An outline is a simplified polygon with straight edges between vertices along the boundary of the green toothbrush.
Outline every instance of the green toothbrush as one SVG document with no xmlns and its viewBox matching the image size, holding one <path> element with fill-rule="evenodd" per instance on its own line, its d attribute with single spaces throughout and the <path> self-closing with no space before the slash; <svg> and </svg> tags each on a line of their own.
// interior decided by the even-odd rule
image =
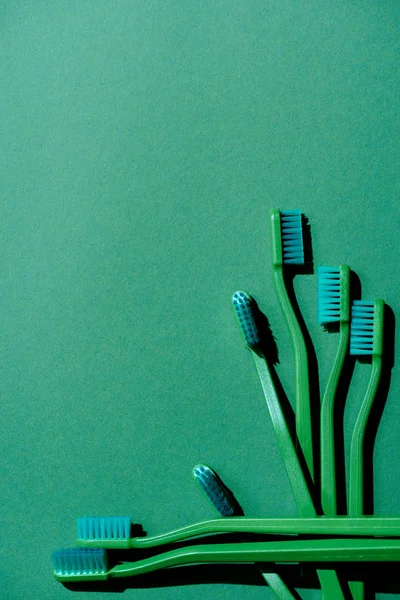
<svg viewBox="0 0 400 600">
<path fill-rule="evenodd" d="M 243 514 L 243 512 L 233 495 L 213 469 L 205 465 L 200 464 L 193 468 L 193 476 L 196 482 L 207 498 L 210 503 L 220 516 L 225 518 L 224 524 L 232 526 L 232 516 L 236 514 Z M 275 595 L 278 600 L 296 600 L 294 596 L 279 574 L 263 570 L 261 567 L 256 565 L 261 575 Z"/>
<path fill-rule="evenodd" d="M 351 440 L 349 470 L 349 501 L 348 512 L 350 516 L 358 516 L 364 514 L 364 442 L 367 425 L 380 380 L 382 368 L 384 313 L 384 300 L 378 299 L 374 301 L 355 300 L 352 304 L 351 315 L 350 354 L 359 357 L 372 356 L 372 368 L 368 387 L 356 420 Z M 364 600 L 364 582 L 352 582 L 350 587 L 354 600 Z"/>
<path fill-rule="evenodd" d="M 321 437 L 320 441 L 321 447 L 321 501 L 324 514 L 332 516 L 337 514 L 336 466 L 335 457 L 334 407 L 337 390 L 345 359 L 348 354 L 350 335 L 350 269 L 346 264 L 338 267 L 318 267 L 318 318 L 319 324 L 328 327 L 339 322 L 340 334 L 338 349 L 323 397 L 321 405 Z"/>
<path fill-rule="evenodd" d="M 233 304 L 245 343 L 251 351 L 258 373 L 280 450 L 287 472 L 298 510 L 301 517 L 316 517 L 316 512 L 311 495 L 289 430 L 280 403 L 267 362 L 263 354 L 260 334 L 257 322 L 257 314 L 255 310 L 255 303 L 249 294 L 243 291 L 238 291 L 233 294 Z M 318 575 L 325 598 L 329 598 L 333 600 L 344 599 L 344 594 L 335 571 L 317 570 Z"/>
<path fill-rule="evenodd" d="M 140 537 L 132 537 L 132 523 L 130 517 L 83 517 L 77 519 L 78 533 L 76 543 L 77 547 L 93 547 L 109 549 L 147 549 L 180 542 L 185 542 L 196 537 L 221 534 L 253 534 L 269 536 L 274 535 L 294 535 L 356 537 L 400 537 L 400 518 L 392 517 L 350 517 L 346 516 L 299 518 L 266 518 L 226 517 L 199 522 L 177 529 L 154 536 Z"/>
<path fill-rule="evenodd" d="M 328 562 L 400 562 L 400 540 L 350 539 L 303 540 L 270 542 L 246 542 L 226 544 L 215 544 L 188 546 L 159 554 L 133 562 L 125 562 L 109 568 L 107 550 L 99 548 L 83 548 L 61 549 L 52 553 L 52 560 L 54 575 L 57 580 L 63 582 L 103 580 L 114 578 L 135 576 L 166 568 L 192 564 L 211 563 L 304 562 Z"/>
<path fill-rule="evenodd" d="M 282 211 L 274 209 L 270 212 L 271 222 L 272 261 L 275 290 L 291 337 L 294 350 L 295 366 L 295 400 L 296 432 L 298 441 L 308 467 L 311 478 L 314 480 L 314 462 L 310 394 L 308 363 L 308 356 L 304 337 L 286 288 L 284 274 L 286 268 L 305 264 L 303 233 L 302 214 L 300 210 L 290 210 Z"/>
</svg>

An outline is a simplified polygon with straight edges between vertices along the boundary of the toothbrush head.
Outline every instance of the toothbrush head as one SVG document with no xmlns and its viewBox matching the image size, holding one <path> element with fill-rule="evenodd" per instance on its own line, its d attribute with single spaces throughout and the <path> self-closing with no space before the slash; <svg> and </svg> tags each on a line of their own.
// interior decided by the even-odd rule
<svg viewBox="0 0 400 600">
<path fill-rule="evenodd" d="M 383 351 L 383 329 L 384 307 L 384 301 L 380 299 L 372 301 L 354 300 L 351 309 L 350 340 L 350 354 L 357 356 L 381 356 Z"/>
<path fill-rule="evenodd" d="M 323 266 L 318 268 L 318 321 L 320 325 L 329 325 L 334 323 L 349 322 L 350 318 L 350 268 L 346 265 L 341 265 L 338 267 L 331 267 Z"/>
<path fill-rule="evenodd" d="M 233 294 L 232 300 L 233 305 L 239 324 L 242 333 L 246 344 L 250 349 L 255 350 L 260 346 L 260 336 L 254 313 L 255 303 L 251 296 L 246 291 L 238 291 Z"/>
<path fill-rule="evenodd" d="M 234 516 L 238 516 L 244 513 L 231 492 L 225 485 L 217 474 L 209 467 L 207 465 L 199 464 L 193 468 L 193 476 L 196 482 L 204 493 L 211 504 L 221 517 Z"/>
<path fill-rule="evenodd" d="M 52 561 L 55 578 L 60 581 L 98 580 L 103 580 L 107 579 L 108 564 L 107 553 L 104 549 L 96 548 L 64 548 L 52 552 Z"/>
<path fill-rule="evenodd" d="M 274 266 L 290 265 L 294 266 L 305 265 L 305 260 L 303 229 L 303 216 L 301 210 L 284 210 L 274 209 L 270 212 L 271 224 L 272 258 Z"/>
<path fill-rule="evenodd" d="M 282 250 L 283 254 L 283 261 L 285 264 L 302 265 L 305 263 L 304 256 L 303 230 L 302 219 L 302 214 L 300 210 L 288 210 L 284 211 L 280 211 L 281 219 Z"/>
<path fill-rule="evenodd" d="M 77 545 L 87 545 L 88 542 L 92 543 L 111 542 L 113 547 L 129 547 L 129 542 L 132 528 L 131 519 L 128 517 L 82 517 L 77 519 L 77 526 L 78 534 Z"/>
</svg>

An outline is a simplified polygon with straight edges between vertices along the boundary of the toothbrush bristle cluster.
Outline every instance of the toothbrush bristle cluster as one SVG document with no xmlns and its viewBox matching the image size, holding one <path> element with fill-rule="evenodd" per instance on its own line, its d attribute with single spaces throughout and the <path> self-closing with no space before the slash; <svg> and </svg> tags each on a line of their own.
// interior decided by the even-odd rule
<svg viewBox="0 0 400 600">
<path fill-rule="evenodd" d="M 234 309 L 236 313 L 246 345 L 251 349 L 254 349 L 260 342 L 260 338 L 258 328 L 254 316 L 254 302 L 249 294 L 243 291 L 238 291 L 233 294 L 232 300 Z"/>
<path fill-rule="evenodd" d="M 320 325 L 325 325 L 329 323 L 339 322 L 341 315 L 341 282 L 340 267 L 318 267 L 318 321 Z"/>
<path fill-rule="evenodd" d="M 131 531 L 131 519 L 128 517 L 83 517 L 77 519 L 78 538 L 82 540 L 125 540 L 129 539 Z"/>
<path fill-rule="evenodd" d="M 54 571 L 57 575 L 64 576 L 91 575 L 104 574 L 108 571 L 107 557 L 107 553 L 104 549 L 94 548 L 65 548 L 57 550 L 52 553 L 52 562 Z"/>
<path fill-rule="evenodd" d="M 214 471 L 205 465 L 197 465 L 192 472 L 196 481 L 206 495 L 213 506 L 220 516 L 225 517 L 234 515 L 236 508 L 233 498 L 231 499 L 228 491 L 220 479 Z"/>
<path fill-rule="evenodd" d="M 372 355 L 374 348 L 374 323 L 375 303 L 372 301 L 354 300 L 352 304 L 351 313 L 350 346 L 350 355 Z"/>
<path fill-rule="evenodd" d="M 282 241 L 283 263 L 286 264 L 301 265 L 305 263 L 304 252 L 303 233 L 302 214 L 300 210 L 287 210 L 285 211 L 280 211 Z"/>
</svg>

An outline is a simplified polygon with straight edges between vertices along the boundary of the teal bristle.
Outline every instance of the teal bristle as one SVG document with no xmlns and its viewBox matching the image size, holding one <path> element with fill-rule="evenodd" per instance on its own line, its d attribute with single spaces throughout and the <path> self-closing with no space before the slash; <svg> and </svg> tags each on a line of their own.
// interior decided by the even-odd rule
<svg viewBox="0 0 400 600">
<path fill-rule="evenodd" d="M 304 252 L 303 233 L 302 214 L 300 210 L 288 210 L 284 211 L 280 211 L 281 223 L 282 247 L 283 263 L 286 264 L 301 265 L 305 263 Z"/>
<path fill-rule="evenodd" d="M 374 302 L 370 301 L 355 300 L 352 304 L 351 311 L 350 340 L 350 355 L 372 355 L 374 348 Z"/>
<path fill-rule="evenodd" d="M 254 308 L 255 304 L 250 295 L 243 291 L 238 291 L 233 294 L 232 301 L 246 344 L 249 348 L 254 349 L 260 342 L 260 338 L 258 328 L 254 316 Z"/>
<path fill-rule="evenodd" d="M 77 519 L 78 539 L 85 540 L 125 540 L 129 539 L 131 532 L 131 521 L 130 517 L 115 517 L 83 517 Z"/>
<path fill-rule="evenodd" d="M 237 503 L 229 491 L 218 476 L 212 469 L 205 465 L 197 465 L 193 470 L 193 474 L 198 484 L 209 500 L 212 505 L 221 517 L 225 517 L 234 515 L 238 507 Z"/>
<path fill-rule="evenodd" d="M 52 554 L 52 562 L 54 570 L 57 575 L 67 576 L 84 575 L 92 574 L 93 575 L 106 573 L 108 569 L 107 558 L 107 553 L 104 549 L 96 548 L 68 548 L 56 550 Z"/>
<path fill-rule="evenodd" d="M 325 325 L 331 323 L 339 322 L 341 315 L 341 285 L 340 268 L 332 267 L 318 267 L 318 321 L 320 325 Z"/>
</svg>

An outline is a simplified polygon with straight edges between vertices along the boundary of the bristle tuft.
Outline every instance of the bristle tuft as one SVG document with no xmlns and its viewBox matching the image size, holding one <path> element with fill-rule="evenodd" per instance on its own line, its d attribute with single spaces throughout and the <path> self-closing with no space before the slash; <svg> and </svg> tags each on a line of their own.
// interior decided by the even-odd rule
<svg viewBox="0 0 400 600">
<path fill-rule="evenodd" d="M 372 355 L 374 348 L 374 317 L 375 307 L 374 302 L 370 301 L 355 300 L 352 304 L 351 313 L 350 340 L 350 355 Z"/>
<path fill-rule="evenodd" d="M 249 348 L 254 349 L 260 342 L 260 338 L 258 328 L 254 316 L 254 302 L 249 294 L 243 291 L 238 291 L 234 293 L 232 300 L 233 304 L 246 344 Z"/>
<path fill-rule="evenodd" d="M 131 521 L 130 517 L 83 517 L 77 519 L 78 539 L 85 540 L 125 540 L 129 539 L 131 531 Z"/>
<path fill-rule="evenodd" d="M 341 313 L 341 285 L 340 268 L 332 267 L 318 267 L 318 321 L 320 325 L 324 325 L 340 321 Z"/>
<path fill-rule="evenodd" d="M 55 574 L 62 576 L 93 575 L 102 574 L 106 573 L 108 569 L 107 560 L 107 554 L 104 549 L 94 548 L 68 548 L 56 550 L 52 554 L 52 562 Z"/>
<path fill-rule="evenodd" d="M 289 210 L 285 211 L 280 211 L 281 223 L 282 246 L 283 260 L 284 264 L 302 265 L 305 261 L 304 254 L 303 231 L 302 216 L 301 210 Z"/>
</svg>

